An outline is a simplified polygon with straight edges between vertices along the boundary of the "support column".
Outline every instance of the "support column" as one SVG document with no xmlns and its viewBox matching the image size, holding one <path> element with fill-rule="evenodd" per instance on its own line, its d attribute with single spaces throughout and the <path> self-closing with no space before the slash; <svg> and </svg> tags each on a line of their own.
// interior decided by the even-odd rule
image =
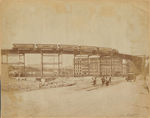
<svg viewBox="0 0 150 118">
<path fill-rule="evenodd" d="M 1 55 L 1 63 L 3 63 L 3 55 Z"/>
<path fill-rule="evenodd" d="M 81 68 L 82 63 L 81 62 L 81 50 L 80 53 L 80 75 L 81 73 L 80 77 L 82 75 Z"/>
<path fill-rule="evenodd" d="M 122 77 L 123 75 L 123 57 L 122 59 Z"/>
<path fill-rule="evenodd" d="M 53 58 L 53 64 L 54 64 L 54 56 Z M 53 65 L 53 70 L 54 68 L 55 65 Z"/>
<path fill-rule="evenodd" d="M 127 58 L 127 75 L 128 77 L 129 69 L 129 62 Z"/>
<path fill-rule="evenodd" d="M 19 78 L 20 76 L 20 52 L 19 55 L 19 65 L 18 63 L 19 69 Z M 8 56 L 7 55 L 7 57 L 8 57 Z M 7 61 L 8 61 L 8 60 L 7 59 Z"/>
<path fill-rule="evenodd" d="M 25 69 L 25 53 L 23 54 L 24 58 L 24 77 L 26 77 L 26 75 L 25 72 L 26 74 Z"/>
<path fill-rule="evenodd" d="M 98 52 L 97 54 L 97 77 L 98 75 Z"/>
<path fill-rule="evenodd" d="M 41 77 L 43 77 L 43 53 L 41 51 Z"/>
<path fill-rule="evenodd" d="M 8 63 L 8 53 L 7 55 L 7 65 Z"/>
<path fill-rule="evenodd" d="M 100 57 L 100 77 L 102 75 L 101 72 L 101 54 Z"/>
<path fill-rule="evenodd" d="M 61 51 L 61 75 L 63 75 L 63 55 Z"/>
<path fill-rule="evenodd" d="M 58 54 L 58 75 L 60 75 L 60 54 Z"/>
<path fill-rule="evenodd" d="M 74 72 L 73 70 L 74 74 L 74 78 L 75 76 L 75 53 L 74 55 L 74 64 L 73 62 L 74 66 Z"/>
<path fill-rule="evenodd" d="M 112 60 L 112 52 L 111 55 L 111 78 L 113 74 L 112 73 L 112 65 L 113 67 Z"/>
<path fill-rule="evenodd" d="M 90 75 L 90 59 L 88 54 L 88 75 Z"/>
<path fill-rule="evenodd" d="M 127 58 L 126 61 L 126 65 L 125 63 L 126 71 L 126 77 L 127 75 Z"/>
<path fill-rule="evenodd" d="M 146 80 L 146 79 L 145 66 L 145 54 L 142 58 L 142 75 L 144 80 Z"/>
</svg>

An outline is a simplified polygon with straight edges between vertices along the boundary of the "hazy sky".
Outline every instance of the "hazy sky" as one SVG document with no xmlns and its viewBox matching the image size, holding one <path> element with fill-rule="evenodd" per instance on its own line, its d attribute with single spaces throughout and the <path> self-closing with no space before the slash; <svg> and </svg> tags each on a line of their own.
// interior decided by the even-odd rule
<svg viewBox="0 0 150 118">
<path fill-rule="evenodd" d="M 88 45 L 102 47 L 109 47 L 113 48 L 118 49 L 120 53 L 133 54 L 139 55 L 148 54 L 148 42 L 149 44 L 148 37 L 149 36 L 148 23 L 149 13 L 148 2 L 119 2 L 107 1 L 107 2 L 95 0 L 88 1 L 80 0 L 77 1 L 73 0 L 69 1 L 54 0 L 28 1 L 15 1 L 17 0 L 10 1 L 4 0 L 1 6 L 2 12 L 2 25 L 1 48 L 12 48 L 12 43 L 23 43 L 46 44 L 63 44 L 84 45 Z M 27 63 L 33 63 L 40 62 L 40 55 L 36 56 L 28 56 L 26 57 Z M 69 60 L 70 57 L 64 57 L 64 64 L 71 64 L 73 59 Z"/>
</svg>

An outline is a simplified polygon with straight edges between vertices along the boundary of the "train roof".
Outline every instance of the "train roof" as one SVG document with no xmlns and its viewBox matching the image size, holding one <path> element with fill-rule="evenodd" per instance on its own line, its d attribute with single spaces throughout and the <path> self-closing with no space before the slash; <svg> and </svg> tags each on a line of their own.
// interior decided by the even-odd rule
<svg viewBox="0 0 150 118">
<path fill-rule="evenodd" d="M 33 45 L 35 44 L 25 43 L 27 44 L 15 43 L 12 45 L 30 45 L 28 44 Z"/>
<path fill-rule="evenodd" d="M 62 44 L 57 45 L 60 46 L 58 45 L 67 46 L 77 46 L 79 45 L 74 45 Z"/>
<path fill-rule="evenodd" d="M 97 47 L 95 46 L 91 46 L 79 45 L 82 47 Z"/>
<path fill-rule="evenodd" d="M 35 44 L 38 45 L 58 45 L 56 44 Z"/>
</svg>

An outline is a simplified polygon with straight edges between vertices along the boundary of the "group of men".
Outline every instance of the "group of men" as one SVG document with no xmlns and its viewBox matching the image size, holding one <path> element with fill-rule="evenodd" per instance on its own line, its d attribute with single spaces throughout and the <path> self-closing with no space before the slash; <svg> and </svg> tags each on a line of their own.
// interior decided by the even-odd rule
<svg viewBox="0 0 150 118">
<path fill-rule="evenodd" d="M 110 77 L 104 76 L 101 78 L 102 84 L 103 86 L 106 82 L 106 86 L 110 85 L 108 84 L 111 83 L 111 75 Z"/>
<path fill-rule="evenodd" d="M 104 76 L 101 78 L 102 84 L 102 85 L 106 84 L 106 86 L 110 85 L 108 84 L 111 83 L 111 75 L 110 77 Z M 93 81 L 93 85 L 95 86 L 96 84 L 96 76 L 94 80 L 92 77 Z"/>
</svg>

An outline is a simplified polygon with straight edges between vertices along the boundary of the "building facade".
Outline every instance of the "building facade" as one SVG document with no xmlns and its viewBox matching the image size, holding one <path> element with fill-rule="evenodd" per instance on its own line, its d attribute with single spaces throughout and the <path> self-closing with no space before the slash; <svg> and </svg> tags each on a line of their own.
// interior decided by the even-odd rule
<svg viewBox="0 0 150 118">
<path fill-rule="evenodd" d="M 76 58 L 74 61 L 74 75 L 77 76 L 95 75 L 98 76 L 108 76 L 112 75 L 115 76 L 126 75 L 127 73 L 127 68 L 126 64 L 123 64 L 123 59 L 119 58 L 120 57 L 116 57 L 104 56 L 106 57 L 102 57 L 86 58 Z"/>
</svg>

